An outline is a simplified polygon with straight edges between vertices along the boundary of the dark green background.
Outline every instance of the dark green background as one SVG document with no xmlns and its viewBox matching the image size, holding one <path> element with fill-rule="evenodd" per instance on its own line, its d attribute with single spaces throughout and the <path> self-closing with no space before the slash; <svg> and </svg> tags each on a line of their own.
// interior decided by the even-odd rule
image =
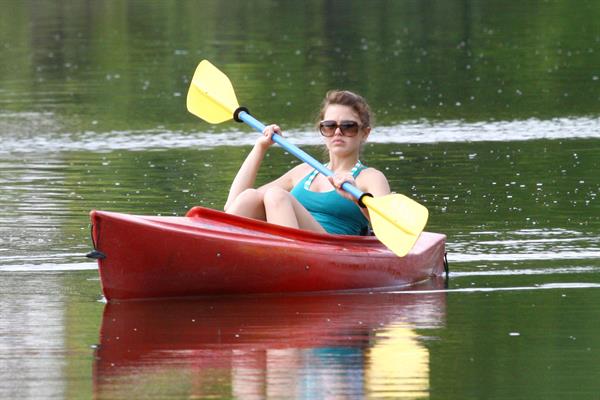
<svg viewBox="0 0 600 400">
<path fill-rule="evenodd" d="M 386 341 L 388 329 L 410 328 L 429 355 L 429 397 L 433 399 L 568 398 L 590 399 L 599 392 L 600 195 L 600 3 L 596 1 L 244 1 L 4 1 L 0 15 L 0 339 L 0 398 L 62 397 L 67 398 L 154 397 L 203 395 L 232 398 L 231 367 L 214 367 L 207 352 L 190 365 L 176 353 L 118 370 L 113 378 L 98 372 L 95 355 L 103 309 L 97 271 L 82 255 L 91 247 L 87 214 L 92 208 L 143 214 L 182 215 L 193 205 L 222 208 L 231 181 L 252 142 L 251 129 L 231 123 L 211 127 L 185 111 L 185 95 L 197 62 L 208 58 L 230 77 L 238 97 L 261 121 L 278 121 L 311 155 L 323 154 L 310 130 L 324 92 L 334 87 L 355 90 L 368 98 L 377 117 L 373 135 L 386 138 L 365 146 L 363 161 L 386 172 L 393 190 L 415 197 L 431 210 L 428 230 L 446 233 L 452 272 L 447 291 L 432 299 L 425 294 L 412 307 L 369 306 L 356 302 L 364 315 L 382 315 L 382 323 L 361 334 L 340 331 L 314 348 L 302 349 L 300 360 L 287 365 L 305 379 L 335 375 L 334 395 L 420 397 L 388 375 L 389 387 L 358 388 L 348 376 L 366 376 L 369 350 Z M 257 179 L 264 183 L 298 162 L 279 148 L 272 148 Z M 331 351 L 319 359 L 313 354 L 344 342 L 361 357 L 347 357 Z M 322 380 L 320 384 L 290 386 L 290 393 L 309 396 L 327 388 Z M 261 336 L 279 331 L 276 321 L 258 328 Z M 317 310 L 311 318 L 332 318 L 331 314 Z M 269 373 L 267 366 L 252 371 L 258 376 Z M 244 339 L 251 346 L 260 347 L 264 342 Z M 135 382 L 146 382 L 143 393 Z M 286 348 L 286 337 L 277 346 Z"/>
</svg>

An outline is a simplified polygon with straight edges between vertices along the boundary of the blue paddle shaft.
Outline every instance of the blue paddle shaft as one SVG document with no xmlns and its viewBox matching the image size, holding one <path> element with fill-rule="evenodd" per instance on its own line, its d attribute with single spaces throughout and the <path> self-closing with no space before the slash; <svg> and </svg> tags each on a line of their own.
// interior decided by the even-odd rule
<svg viewBox="0 0 600 400">
<path fill-rule="evenodd" d="M 308 154 L 296 146 L 290 143 L 279 134 L 275 133 L 272 137 L 273 141 L 278 144 L 297 158 L 311 166 L 327 177 L 334 175 L 334 173 Z M 266 126 L 245 111 L 240 111 L 237 117 L 259 132 L 263 132 Z M 358 200 L 365 194 L 357 188 L 348 182 L 344 182 L 342 185 L 342 189 L 349 193 Z"/>
</svg>

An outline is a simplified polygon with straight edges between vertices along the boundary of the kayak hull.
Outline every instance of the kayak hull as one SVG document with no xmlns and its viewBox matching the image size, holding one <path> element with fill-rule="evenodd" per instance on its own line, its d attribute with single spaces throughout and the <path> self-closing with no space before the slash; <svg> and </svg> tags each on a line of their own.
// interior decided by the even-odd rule
<svg viewBox="0 0 600 400">
<path fill-rule="evenodd" d="M 322 234 L 284 227 L 196 206 L 183 217 L 140 216 L 102 211 L 91 211 L 92 233 L 95 249 L 105 257 L 98 259 L 102 290 L 107 300 L 119 300 L 164 297 L 180 297 L 222 294 L 279 293 L 389 288 L 410 285 L 444 273 L 445 235 L 423 232 L 409 254 L 400 259 L 373 237 L 350 236 Z"/>
</svg>

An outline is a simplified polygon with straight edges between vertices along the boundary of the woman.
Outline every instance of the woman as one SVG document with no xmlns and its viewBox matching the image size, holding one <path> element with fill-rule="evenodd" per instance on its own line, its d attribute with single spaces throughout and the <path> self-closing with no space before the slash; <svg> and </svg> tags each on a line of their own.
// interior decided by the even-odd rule
<svg viewBox="0 0 600 400">
<path fill-rule="evenodd" d="M 340 187 L 345 182 L 349 182 L 364 192 L 369 193 L 376 197 L 390 194 L 389 184 L 383 173 L 375 169 L 364 166 L 359 159 L 361 147 L 366 141 L 371 131 L 371 113 L 368 105 L 362 97 L 349 91 L 329 91 L 323 101 L 320 112 L 319 130 L 324 138 L 330 161 L 325 165 L 335 174 L 331 177 L 325 177 L 306 163 L 296 166 L 277 179 L 258 188 L 253 189 L 257 173 L 268 148 L 273 144 L 272 137 L 274 133 L 282 134 L 278 125 L 268 125 L 242 165 L 233 182 L 224 209 L 228 213 L 267 221 L 274 224 L 325 233 L 353 235 L 364 234 L 368 228 L 368 209 L 359 207 L 356 200 Z"/>
</svg>

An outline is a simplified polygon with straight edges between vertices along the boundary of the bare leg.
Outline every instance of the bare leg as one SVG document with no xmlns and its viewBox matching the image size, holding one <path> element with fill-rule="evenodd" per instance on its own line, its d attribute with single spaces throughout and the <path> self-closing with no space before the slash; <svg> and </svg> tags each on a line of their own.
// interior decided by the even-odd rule
<svg viewBox="0 0 600 400">
<path fill-rule="evenodd" d="M 288 192 L 279 188 L 270 188 L 264 194 L 264 207 L 266 218 L 268 222 L 284 226 L 314 231 L 324 233 L 325 231 L 323 228 L 305 208 Z"/>
<path fill-rule="evenodd" d="M 259 191 L 255 189 L 246 189 L 236 197 L 232 204 L 227 208 L 226 213 L 232 214 L 265 221 L 267 220 L 263 199 L 264 195 Z"/>
</svg>

